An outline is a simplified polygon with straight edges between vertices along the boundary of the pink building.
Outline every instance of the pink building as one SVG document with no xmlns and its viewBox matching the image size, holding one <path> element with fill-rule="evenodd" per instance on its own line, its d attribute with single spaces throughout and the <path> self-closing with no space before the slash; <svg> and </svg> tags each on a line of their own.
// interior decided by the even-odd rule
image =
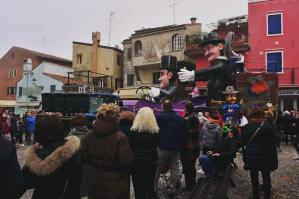
<svg viewBox="0 0 299 199">
<path fill-rule="evenodd" d="M 251 50 L 246 55 L 246 66 L 249 71 L 265 71 L 269 73 L 277 73 L 279 77 L 279 100 L 281 109 L 288 108 L 299 108 L 299 81 L 299 63 L 298 59 L 299 55 L 299 38 L 297 34 L 299 33 L 299 20 L 298 16 L 299 4 L 299 0 L 248 0 L 248 11 L 248 42 Z"/>
</svg>

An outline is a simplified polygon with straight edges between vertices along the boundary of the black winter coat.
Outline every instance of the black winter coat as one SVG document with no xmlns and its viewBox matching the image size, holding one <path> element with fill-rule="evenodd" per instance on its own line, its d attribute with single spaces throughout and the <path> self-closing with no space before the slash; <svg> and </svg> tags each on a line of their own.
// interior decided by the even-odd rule
<svg viewBox="0 0 299 199">
<path fill-rule="evenodd" d="M 261 124 L 262 123 L 252 122 L 245 126 L 243 132 L 240 137 L 242 144 L 245 145 L 247 144 L 244 154 L 243 161 L 244 159 L 244 170 L 268 170 L 273 171 L 278 168 L 278 160 L 276 148 L 276 132 L 274 126 L 269 122 L 265 122 L 256 135 L 249 144 L 248 141 L 252 135 Z"/>
<path fill-rule="evenodd" d="M 39 150 L 36 146 L 30 147 L 25 156 L 25 165 L 23 169 L 23 173 L 27 184 L 27 188 L 34 188 L 32 199 L 80 199 L 80 192 L 81 168 L 81 160 L 79 151 L 80 143 L 79 139 L 74 136 L 69 136 L 66 141 L 58 141 Z"/>
<path fill-rule="evenodd" d="M 187 160 L 196 160 L 197 157 L 198 159 L 199 153 L 199 121 L 197 117 L 196 117 L 194 113 L 187 115 L 184 118 L 186 129 L 183 136 L 184 143 L 183 144 L 183 149 L 181 155 L 181 159 L 182 161 Z"/>
<path fill-rule="evenodd" d="M 213 153 L 218 153 L 221 155 L 218 157 L 211 157 L 211 158 L 214 163 L 214 167 L 219 170 L 224 169 L 232 162 L 236 155 L 236 154 L 239 144 L 237 140 L 238 139 L 233 138 L 233 139 L 226 137 L 227 138 L 223 138 L 222 141 L 218 147 Z"/>
<path fill-rule="evenodd" d="M 133 170 L 135 166 L 136 167 L 149 166 L 153 166 L 157 164 L 158 157 L 157 150 L 157 141 L 158 135 L 156 134 L 146 132 L 142 132 L 130 131 L 129 135 L 130 143 L 133 154 L 133 160 L 134 158 L 133 165 Z"/>
<path fill-rule="evenodd" d="M 10 142 L 1 138 L 0 139 L 0 198 L 7 199 L 12 199 L 19 198 L 20 196 L 23 192 L 25 188 L 25 182 L 23 177 L 21 171 L 17 158 L 15 146 Z"/>
<path fill-rule="evenodd" d="M 180 117 L 176 112 L 172 111 L 168 111 L 166 112 L 161 112 L 161 114 L 156 117 L 160 130 L 159 138 L 158 139 L 158 147 L 162 149 L 162 150 L 175 151 L 181 151 L 184 142 L 183 137 L 183 135 L 185 131 L 185 124 L 183 118 Z"/>
</svg>

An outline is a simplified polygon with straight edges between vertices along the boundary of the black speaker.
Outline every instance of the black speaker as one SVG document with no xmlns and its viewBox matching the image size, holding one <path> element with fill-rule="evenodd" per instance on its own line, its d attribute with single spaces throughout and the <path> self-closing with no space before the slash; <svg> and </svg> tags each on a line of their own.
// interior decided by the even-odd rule
<svg viewBox="0 0 299 199">
<path fill-rule="evenodd" d="M 65 95 L 65 112 L 68 113 L 88 113 L 89 111 L 89 96 L 86 94 L 69 94 Z"/>
<path fill-rule="evenodd" d="M 59 93 L 45 93 L 43 94 L 42 95 L 42 109 L 47 112 L 64 112 L 64 95 Z"/>
</svg>

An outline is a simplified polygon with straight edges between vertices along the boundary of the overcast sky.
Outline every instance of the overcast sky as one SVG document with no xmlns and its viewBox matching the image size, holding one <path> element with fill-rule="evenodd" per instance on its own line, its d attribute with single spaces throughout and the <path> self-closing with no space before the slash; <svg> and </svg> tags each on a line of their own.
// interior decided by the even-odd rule
<svg viewBox="0 0 299 199">
<path fill-rule="evenodd" d="M 72 55 L 72 41 L 86 42 L 91 43 L 91 32 L 99 30 L 102 34 L 101 45 L 108 45 L 109 31 L 109 16 L 110 12 L 114 12 L 111 35 L 111 47 L 121 43 L 123 39 L 127 39 L 134 31 L 143 28 L 148 28 L 169 25 L 173 24 L 173 8 L 168 6 L 173 4 L 173 0 L 0 0 L 0 54 L 1 58 L 12 46 L 18 46 L 66 58 L 71 59 Z M 191 17 L 196 17 L 198 22 L 202 23 L 205 31 L 209 30 L 206 25 L 221 19 L 247 14 L 248 6 L 248 0 L 177 0 L 176 13 L 176 24 L 189 23 Z"/>
</svg>

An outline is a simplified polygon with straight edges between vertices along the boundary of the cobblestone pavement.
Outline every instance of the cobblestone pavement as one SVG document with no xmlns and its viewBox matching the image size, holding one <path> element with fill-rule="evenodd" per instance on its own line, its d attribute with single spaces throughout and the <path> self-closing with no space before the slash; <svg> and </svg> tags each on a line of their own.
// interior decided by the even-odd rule
<svg viewBox="0 0 299 199">
<path fill-rule="evenodd" d="M 295 150 L 292 146 L 288 145 L 283 145 L 280 152 L 278 152 L 279 160 L 279 165 L 278 169 L 271 174 L 272 185 L 273 195 L 273 199 L 299 199 L 299 160 L 292 160 L 296 153 Z M 236 188 L 230 187 L 228 197 L 234 199 L 241 199 L 248 198 L 251 194 L 251 185 L 249 171 L 244 171 L 243 167 L 242 156 L 241 154 L 237 154 L 236 162 L 239 168 L 239 169 L 234 170 L 233 175 L 233 179 L 236 185 Z M 260 178 L 260 183 L 262 182 Z"/>
<path fill-rule="evenodd" d="M 292 146 L 285 146 L 285 145 L 281 147 L 282 151 L 278 153 L 279 157 L 279 166 L 278 170 L 272 173 L 273 199 L 299 199 L 299 160 L 296 161 L 292 159 L 295 155 L 295 151 Z M 250 181 L 249 172 L 243 169 L 242 155 L 238 153 L 235 161 L 239 168 L 233 171 L 233 179 L 237 187 L 230 187 L 228 193 L 229 199 L 244 199 L 248 198 L 251 194 L 251 186 Z M 159 186 L 159 197 L 160 199 L 164 198 L 166 185 L 165 180 L 161 179 Z M 176 199 L 187 199 L 191 192 L 183 192 L 181 188 L 176 195 Z M 21 166 L 24 164 L 23 156 L 25 147 L 18 150 L 18 155 Z M 30 199 L 31 197 L 32 191 L 28 190 L 21 199 Z M 131 185 L 131 199 L 134 199 L 133 189 Z M 182 178 L 182 187 L 184 187 L 184 178 Z"/>
</svg>

